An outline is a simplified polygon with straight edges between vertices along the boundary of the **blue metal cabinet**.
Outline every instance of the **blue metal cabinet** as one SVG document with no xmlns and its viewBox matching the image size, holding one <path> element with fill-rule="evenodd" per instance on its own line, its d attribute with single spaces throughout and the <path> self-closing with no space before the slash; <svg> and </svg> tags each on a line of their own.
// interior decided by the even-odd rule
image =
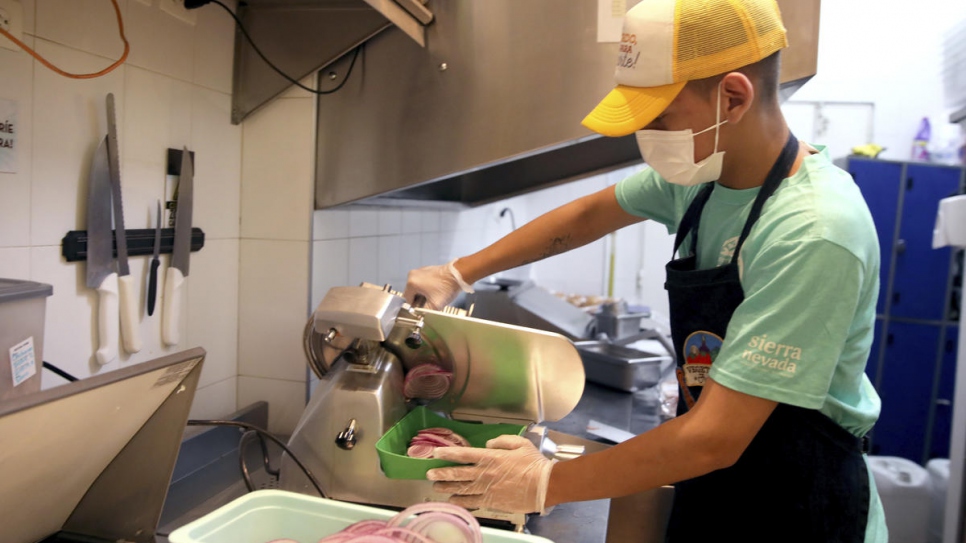
<svg viewBox="0 0 966 543">
<path fill-rule="evenodd" d="M 882 402 L 882 412 L 872 434 L 872 453 L 881 455 L 898 456 L 919 462 L 922 456 L 927 434 L 927 423 L 933 402 L 931 395 L 935 372 L 936 350 L 940 337 L 940 326 L 892 322 L 889 326 L 884 347 L 884 361 L 879 392 Z"/>
<path fill-rule="evenodd" d="M 908 164 L 903 189 L 899 237 L 895 245 L 896 252 L 890 316 L 936 321 L 944 319 L 947 308 L 946 288 L 950 269 L 951 249 L 932 249 L 932 240 L 936 214 L 940 199 L 957 194 L 963 169 L 957 168 L 918 164 Z"/>
<path fill-rule="evenodd" d="M 898 216 L 900 188 L 902 184 L 903 163 L 853 158 L 849 160 L 849 171 L 863 195 L 872 215 L 876 228 L 879 241 L 882 263 L 880 270 L 880 290 L 875 313 L 882 315 L 885 311 L 885 300 L 890 261 L 888 255 L 892 254 Z"/>
<path fill-rule="evenodd" d="M 952 253 L 949 249 L 932 249 L 932 232 L 939 200 L 962 191 L 963 168 L 925 164 L 850 158 L 847 167 L 861 191 L 873 216 L 881 251 L 880 285 L 875 333 L 866 372 L 882 398 L 882 413 L 871 435 L 873 454 L 900 456 L 924 464 L 928 459 L 948 455 L 955 367 L 955 323 L 958 313 L 950 309 Z"/>
<path fill-rule="evenodd" d="M 958 327 L 954 326 L 947 326 L 941 350 L 942 360 L 938 375 L 937 389 L 928 454 L 928 458 L 949 458 L 950 443 L 952 422 L 952 402 L 954 395 L 956 373 L 957 353 Z"/>
</svg>

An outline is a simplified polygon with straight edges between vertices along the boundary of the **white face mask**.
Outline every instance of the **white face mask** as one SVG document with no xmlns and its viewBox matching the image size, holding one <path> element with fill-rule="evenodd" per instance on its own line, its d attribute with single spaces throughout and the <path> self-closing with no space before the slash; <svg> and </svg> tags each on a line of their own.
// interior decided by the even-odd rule
<svg viewBox="0 0 966 543">
<path fill-rule="evenodd" d="M 691 186 L 717 180 L 721 176 L 724 152 L 718 152 L 719 127 L 728 120 L 720 121 L 720 85 L 719 83 L 716 114 L 717 124 L 693 134 L 690 129 L 675 131 L 653 130 L 641 130 L 636 132 L 636 137 L 642 157 L 658 174 L 670 183 L 685 186 Z M 694 136 L 711 130 L 715 129 L 715 142 L 714 151 L 710 156 L 698 163 L 694 163 Z"/>
</svg>

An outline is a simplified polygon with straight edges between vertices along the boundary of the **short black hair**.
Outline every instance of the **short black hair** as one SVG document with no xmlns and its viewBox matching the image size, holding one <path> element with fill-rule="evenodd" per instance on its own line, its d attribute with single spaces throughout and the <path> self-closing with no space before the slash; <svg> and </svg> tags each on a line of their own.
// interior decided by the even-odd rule
<svg viewBox="0 0 966 543">
<path fill-rule="evenodd" d="M 753 82 L 758 99 L 763 103 L 772 103 L 778 106 L 778 97 L 780 73 L 780 51 L 778 51 L 757 62 L 732 71 L 745 74 Z M 721 74 L 707 78 L 689 81 L 688 85 L 693 86 L 698 93 L 708 94 L 718 85 L 726 74 Z"/>
</svg>

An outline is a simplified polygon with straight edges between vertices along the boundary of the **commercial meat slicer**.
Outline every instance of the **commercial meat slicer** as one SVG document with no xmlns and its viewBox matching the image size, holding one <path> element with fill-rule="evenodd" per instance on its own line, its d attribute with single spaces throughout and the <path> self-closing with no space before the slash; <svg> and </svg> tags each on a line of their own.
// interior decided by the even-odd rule
<svg viewBox="0 0 966 543">
<path fill-rule="evenodd" d="M 382 471 L 375 443 L 411 410 L 420 405 L 454 420 L 488 423 L 510 423 L 527 427 L 525 435 L 550 457 L 555 449 L 541 422 L 560 420 L 574 409 L 583 394 L 585 376 L 581 358 L 570 340 L 554 333 L 473 318 L 464 310 L 450 307 L 437 311 L 408 304 L 398 292 L 365 283 L 357 287 L 335 287 L 328 291 L 307 324 L 305 338 L 309 364 L 320 380 L 288 444 L 294 455 L 314 474 L 328 498 L 401 509 L 423 501 L 445 501 L 447 496 L 434 492 L 430 480 L 390 479 Z M 405 398 L 404 377 L 409 370 L 429 362 L 453 373 L 447 393 L 432 401 Z M 318 494 L 306 476 L 287 455 L 282 460 L 279 484 L 282 489 L 309 494 Z M 477 509 L 475 516 L 523 528 L 525 516 Z"/>
</svg>

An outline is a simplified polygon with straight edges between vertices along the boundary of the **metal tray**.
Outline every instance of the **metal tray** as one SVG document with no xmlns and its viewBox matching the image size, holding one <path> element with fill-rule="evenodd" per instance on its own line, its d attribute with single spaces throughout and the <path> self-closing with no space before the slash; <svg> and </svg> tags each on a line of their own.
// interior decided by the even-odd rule
<svg viewBox="0 0 966 543">
<path fill-rule="evenodd" d="M 601 341 L 584 341 L 574 343 L 584 364 L 586 379 L 592 382 L 629 392 L 645 389 L 654 386 L 660 381 L 661 367 L 662 363 L 671 359 L 669 355 L 649 352 Z"/>
</svg>

